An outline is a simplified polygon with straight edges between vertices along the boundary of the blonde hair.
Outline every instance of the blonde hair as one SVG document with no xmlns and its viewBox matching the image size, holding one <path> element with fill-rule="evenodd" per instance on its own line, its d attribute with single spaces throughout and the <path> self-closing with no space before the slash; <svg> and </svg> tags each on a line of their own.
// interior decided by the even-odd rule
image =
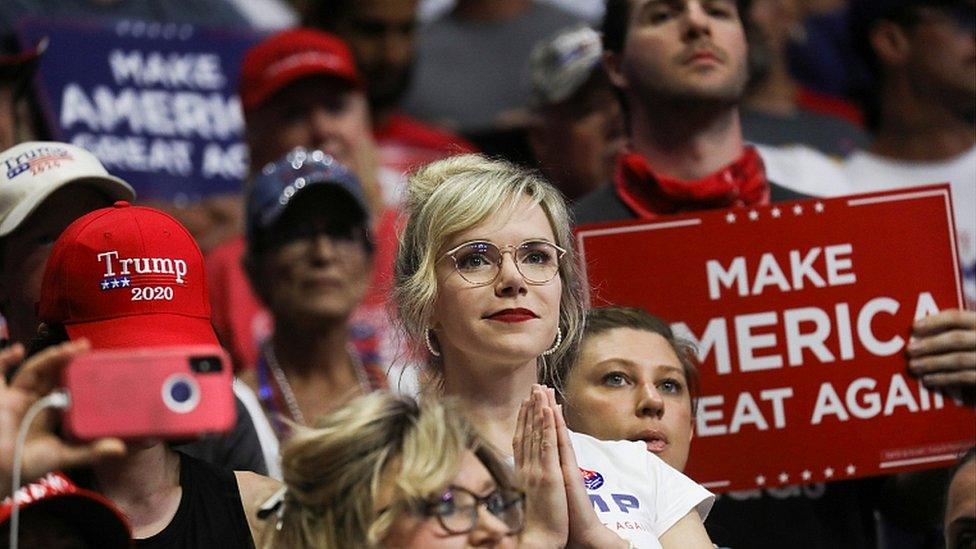
<svg viewBox="0 0 976 549">
<path fill-rule="evenodd" d="M 501 488 L 512 489 L 512 479 L 499 456 L 471 427 L 452 404 L 428 400 L 420 404 L 410 398 L 383 392 L 375 392 L 358 398 L 346 406 L 320 419 L 315 428 L 298 427 L 282 449 L 282 471 L 287 487 L 279 530 L 272 514 L 261 545 L 265 548 L 308 548 L 379 547 L 400 513 L 418 506 L 451 483 L 467 450 L 473 452 L 486 467 Z M 395 482 L 388 511 L 377 514 L 376 503 L 383 484 Z"/>
<path fill-rule="evenodd" d="M 569 213 L 562 195 L 539 175 L 502 160 L 490 159 L 474 153 L 447 158 L 430 164 L 411 175 L 408 184 L 405 211 L 407 222 L 401 235 L 396 259 L 393 296 L 396 307 L 396 317 L 416 351 L 425 354 L 424 343 L 438 289 L 435 267 L 440 255 L 452 237 L 482 223 L 498 212 L 513 212 L 522 198 L 526 198 L 543 209 L 555 234 L 555 244 L 568 251 L 560 262 L 559 275 L 563 282 L 558 323 L 563 335 L 562 344 L 548 357 L 539 357 L 539 378 L 552 384 L 558 374 L 557 365 L 572 362 L 575 358 L 581 337 L 586 308 L 579 267 L 574 250 Z M 442 374 L 441 364 L 434 356 L 427 361 L 437 374 Z"/>
</svg>

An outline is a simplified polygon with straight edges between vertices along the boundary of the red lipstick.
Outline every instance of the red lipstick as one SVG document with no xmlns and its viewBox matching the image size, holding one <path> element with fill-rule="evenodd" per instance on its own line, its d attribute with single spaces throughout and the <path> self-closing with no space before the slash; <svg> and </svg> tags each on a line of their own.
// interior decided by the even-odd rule
<svg viewBox="0 0 976 549">
<path fill-rule="evenodd" d="M 491 314 L 485 317 L 490 320 L 512 323 L 519 322 L 523 322 L 534 319 L 539 317 L 534 312 L 528 309 L 520 308 L 515 308 L 513 309 L 504 309 Z"/>
</svg>

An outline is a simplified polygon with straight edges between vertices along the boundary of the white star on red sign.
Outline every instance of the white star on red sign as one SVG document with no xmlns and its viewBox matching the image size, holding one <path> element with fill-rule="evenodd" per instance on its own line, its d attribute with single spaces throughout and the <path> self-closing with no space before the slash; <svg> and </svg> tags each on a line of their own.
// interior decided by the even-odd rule
<svg viewBox="0 0 976 549">
<path fill-rule="evenodd" d="M 781 215 L 781 211 L 778 207 L 774 207 L 771 211 L 771 214 L 773 218 L 779 218 Z"/>
<path fill-rule="evenodd" d="M 832 478 L 834 474 L 834 472 L 833 468 L 829 467 L 824 470 L 825 479 L 826 478 Z"/>
<path fill-rule="evenodd" d="M 808 470 L 804 470 L 801 474 L 801 478 L 805 481 L 807 481 L 811 479 L 812 475 L 812 473 Z"/>
<path fill-rule="evenodd" d="M 757 211 L 753 210 L 749 212 L 748 216 L 751 221 L 756 221 L 759 217 L 759 215 Z"/>
<path fill-rule="evenodd" d="M 814 204 L 814 209 L 816 213 L 822 213 L 824 210 L 824 206 L 822 202 L 818 202 Z"/>
<path fill-rule="evenodd" d="M 792 210 L 794 214 L 798 216 L 803 214 L 803 207 L 799 204 L 797 204 L 793 206 Z"/>
<path fill-rule="evenodd" d="M 853 464 L 849 464 L 846 468 L 846 472 L 848 476 L 852 475 L 856 472 L 856 468 Z"/>
<path fill-rule="evenodd" d="M 766 480 L 764 476 L 762 475 L 758 475 L 755 480 L 757 485 L 761 486 L 765 485 Z"/>
<path fill-rule="evenodd" d="M 781 484 L 785 484 L 789 479 L 789 475 L 785 472 L 781 472 L 779 476 L 778 477 L 779 481 Z"/>
<path fill-rule="evenodd" d="M 726 221 L 731 224 L 735 222 L 736 220 L 736 215 L 733 213 L 728 213 L 726 216 Z"/>
</svg>

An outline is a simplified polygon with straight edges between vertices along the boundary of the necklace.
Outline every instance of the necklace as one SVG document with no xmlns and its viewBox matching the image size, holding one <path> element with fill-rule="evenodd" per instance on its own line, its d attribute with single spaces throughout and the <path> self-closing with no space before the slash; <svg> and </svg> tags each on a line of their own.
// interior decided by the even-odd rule
<svg viewBox="0 0 976 549">
<path fill-rule="evenodd" d="M 263 346 L 266 362 L 280 390 L 291 417 L 297 423 L 304 426 L 308 424 L 299 406 L 292 387 L 277 359 L 270 341 Z M 351 362 L 360 387 L 365 394 L 371 391 L 371 385 L 362 362 L 357 352 L 348 344 L 346 350 Z"/>
<path fill-rule="evenodd" d="M 277 360 L 274 351 L 269 343 L 265 349 L 267 363 L 284 399 L 290 415 L 294 421 L 304 426 L 308 424 L 298 404 L 293 390 L 283 370 Z"/>
</svg>

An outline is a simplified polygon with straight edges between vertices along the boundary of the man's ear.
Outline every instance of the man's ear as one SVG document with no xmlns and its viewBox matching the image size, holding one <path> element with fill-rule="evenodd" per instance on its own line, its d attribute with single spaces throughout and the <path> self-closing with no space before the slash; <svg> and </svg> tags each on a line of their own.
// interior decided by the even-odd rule
<svg viewBox="0 0 976 549">
<path fill-rule="evenodd" d="M 612 84 L 616 87 L 622 89 L 627 89 L 628 83 L 626 78 L 621 70 L 622 54 L 611 51 L 605 51 L 602 58 L 603 66 Z"/>
<path fill-rule="evenodd" d="M 880 64 L 884 66 L 897 66 L 902 64 L 911 52 L 911 45 L 905 30 L 902 26 L 890 21 L 881 21 L 869 31 L 869 42 Z"/>
</svg>

